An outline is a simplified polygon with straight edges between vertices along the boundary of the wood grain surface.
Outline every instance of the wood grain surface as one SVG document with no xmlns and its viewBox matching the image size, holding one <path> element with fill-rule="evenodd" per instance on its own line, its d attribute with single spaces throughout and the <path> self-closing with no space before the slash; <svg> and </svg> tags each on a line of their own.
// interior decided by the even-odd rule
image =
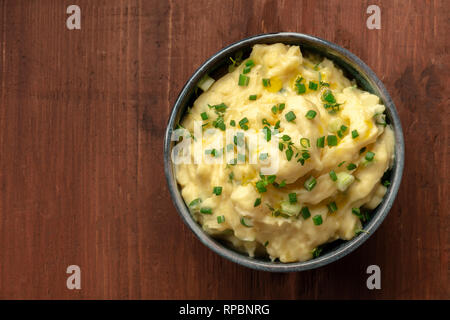
<svg viewBox="0 0 450 320">
<path fill-rule="evenodd" d="M 298 1 L 210 1 L 44 0 L 40 1 L 0 0 L 1 74 L 0 109 L 0 299 L 210 299 L 382 299 L 449 299 L 449 140 L 449 23 L 450 1 L 340 1 L 334 0 Z M 395 204 L 381 227 L 364 245 L 340 261 L 319 269 L 300 273 L 274 274 L 250 270 L 223 259 L 202 245 L 182 222 L 171 201 L 163 170 L 163 135 L 172 105 L 185 82 L 197 67 L 211 55 L 230 43 L 251 35 L 278 31 L 294 31 L 318 36 L 347 48 L 365 61 L 384 82 L 398 108 L 406 140 L 406 161 L 403 181 Z M 82 290 L 68 290 L 66 268 L 74 263 L 82 269 Z M 380 265 L 382 275 L 382 290 L 368 290 L 366 268 L 372 264 Z M 367 8 L 372 3 L 381 7 L 381 30 L 366 29 Z M 68 30 L 66 8 L 73 3 L 81 7 L 81 30 Z"/>
</svg>

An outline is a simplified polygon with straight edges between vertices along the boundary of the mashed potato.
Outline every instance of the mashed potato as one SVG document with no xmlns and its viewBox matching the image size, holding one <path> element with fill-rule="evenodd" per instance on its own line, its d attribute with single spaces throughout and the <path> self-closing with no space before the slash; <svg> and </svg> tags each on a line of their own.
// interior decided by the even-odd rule
<svg viewBox="0 0 450 320">
<path fill-rule="evenodd" d="M 201 138 L 183 140 L 190 143 L 188 158 L 176 165 L 176 175 L 182 194 L 194 217 L 209 234 L 229 241 L 235 248 L 252 256 L 266 254 L 273 260 L 278 259 L 282 262 L 305 261 L 318 255 L 322 244 L 339 239 L 350 240 L 362 231 L 362 223 L 367 217 L 367 210 L 376 208 L 387 190 L 380 180 L 392 163 L 394 150 L 394 133 L 383 117 L 384 107 L 377 96 L 361 90 L 327 59 L 320 60 L 316 57 L 303 58 L 299 46 L 273 45 L 254 45 L 251 55 L 232 71 L 218 80 L 197 98 L 189 112 L 183 118 L 180 125 L 195 136 L 195 122 L 200 123 Z M 251 150 L 247 135 L 256 131 L 263 142 Z M 261 172 L 269 165 L 276 164 L 276 172 L 267 175 Z M 199 151 L 202 159 L 194 161 L 195 150 Z M 277 140 L 275 149 L 269 146 Z"/>
</svg>

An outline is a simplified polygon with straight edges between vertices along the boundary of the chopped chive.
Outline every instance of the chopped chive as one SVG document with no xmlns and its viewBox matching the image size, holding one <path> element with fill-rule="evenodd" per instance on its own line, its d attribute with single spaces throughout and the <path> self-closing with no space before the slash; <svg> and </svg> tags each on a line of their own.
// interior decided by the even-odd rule
<svg viewBox="0 0 450 320">
<path fill-rule="evenodd" d="M 296 85 L 295 85 L 297 89 L 297 94 L 302 94 L 306 92 L 306 86 L 304 84 L 300 83 L 296 83 Z"/>
<path fill-rule="evenodd" d="M 307 208 L 306 206 L 302 208 L 301 211 L 302 217 L 305 219 L 309 218 L 311 216 L 308 206 Z"/>
<path fill-rule="evenodd" d="M 312 218 L 314 223 L 314 225 L 316 225 L 317 226 L 322 224 L 323 222 L 322 217 L 321 215 L 317 215 Z"/>
<path fill-rule="evenodd" d="M 365 159 L 368 161 L 372 161 L 375 155 L 376 154 L 370 151 L 368 151 L 365 156 Z"/>
<path fill-rule="evenodd" d="M 290 122 L 296 119 L 296 116 L 294 112 L 292 111 L 288 112 L 285 116 L 286 120 L 289 122 Z"/>
<path fill-rule="evenodd" d="M 201 116 L 202 120 L 207 120 L 208 118 L 208 116 L 206 112 L 202 112 L 204 113 L 201 113 Z"/>
<path fill-rule="evenodd" d="M 323 99 L 324 100 L 332 104 L 336 103 L 336 100 L 334 96 L 331 91 L 332 90 L 326 90 L 323 95 L 322 97 Z"/>
<path fill-rule="evenodd" d="M 250 72 L 251 71 L 251 67 L 245 67 L 243 70 L 243 74 L 246 74 Z"/>
<path fill-rule="evenodd" d="M 263 86 L 265 87 L 269 87 L 271 85 L 270 83 L 270 79 L 262 79 Z"/>
<path fill-rule="evenodd" d="M 242 225 L 244 225 L 246 227 L 253 227 L 252 221 L 248 218 L 244 217 L 241 217 L 240 221 Z"/>
<path fill-rule="evenodd" d="M 200 209 L 200 213 L 205 214 L 212 214 L 212 209 L 208 207 L 204 207 Z"/>
<path fill-rule="evenodd" d="M 281 112 L 285 109 L 285 103 L 280 103 L 278 107 L 280 113 Z"/>
<path fill-rule="evenodd" d="M 209 108 L 213 108 L 218 112 L 225 112 L 227 108 L 227 106 L 223 103 L 215 105 L 209 105 L 208 103 Z"/>
<path fill-rule="evenodd" d="M 352 175 L 346 172 L 339 172 L 337 175 L 338 178 L 337 183 L 337 189 L 342 192 L 343 192 L 355 181 L 355 177 Z"/>
<path fill-rule="evenodd" d="M 305 151 L 302 152 L 302 156 L 304 160 L 306 160 L 310 158 L 310 156 L 309 152 L 305 150 Z"/>
<path fill-rule="evenodd" d="M 329 172 L 330 177 L 333 181 L 337 181 L 337 176 L 334 170 L 333 170 Z"/>
<path fill-rule="evenodd" d="M 223 131 L 225 131 L 226 126 L 225 128 L 224 118 L 221 116 L 220 116 L 214 121 L 213 122 L 213 126 L 216 128 L 218 128 L 222 130 Z"/>
<path fill-rule="evenodd" d="M 313 90 L 317 90 L 318 88 L 318 84 L 314 82 L 310 81 L 309 84 L 309 89 Z"/>
<path fill-rule="evenodd" d="M 254 61 L 250 59 L 251 60 L 247 60 L 245 63 L 245 66 L 250 67 L 254 66 Z"/>
<path fill-rule="evenodd" d="M 319 257 L 322 252 L 323 249 L 321 247 L 317 247 L 313 249 L 312 254 L 313 258 L 315 258 Z"/>
<path fill-rule="evenodd" d="M 248 125 L 246 124 L 250 121 L 245 117 L 239 121 L 239 125 L 242 129 L 247 130 L 248 130 Z"/>
<path fill-rule="evenodd" d="M 274 128 L 275 129 L 279 129 L 280 127 L 280 120 L 278 120 L 275 125 Z"/>
<path fill-rule="evenodd" d="M 289 196 L 289 201 L 291 204 L 296 203 L 297 203 L 297 194 L 295 193 L 289 193 L 288 198 Z"/>
<path fill-rule="evenodd" d="M 352 133 L 352 138 L 354 139 L 358 137 L 359 135 L 358 131 L 357 130 L 353 130 Z"/>
<path fill-rule="evenodd" d="M 271 109 L 272 113 L 275 114 L 279 111 L 278 110 L 277 106 L 274 105 Z"/>
<path fill-rule="evenodd" d="M 286 151 L 286 157 L 289 162 L 292 158 L 293 154 L 293 150 L 290 148 L 289 147 Z"/>
<path fill-rule="evenodd" d="M 383 182 L 383 185 L 386 187 L 390 186 L 391 182 L 387 180 Z"/>
<path fill-rule="evenodd" d="M 356 230 L 355 231 L 355 235 L 357 235 L 357 236 L 361 234 L 361 233 L 365 233 L 368 234 L 369 232 L 363 229 L 358 229 Z"/>
<path fill-rule="evenodd" d="M 247 86 L 249 82 L 249 77 L 242 74 L 239 75 L 238 85 L 241 86 Z"/>
<path fill-rule="evenodd" d="M 328 135 L 327 138 L 327 142 L 328 146 L 337 146 L 337 137 L 334 135 Z"/>
<path fill-rule="evenodd" d="M 279 150 L 282 151 L 283 151 L 284 147 L 284 144 L 280 142 L 279 145 Z"/>
<path fill-rule="evenodd" d="M 269 243 L 269 241 L 267 241 L 264 243 L 264 247 L 267 247 Z"/>
<path fill-rule="evenodd" d="M 360 149 L 359 153 L 361 154 L 365 152 L 367 148 L 365 147 L 364 147 Z"/>
<path fill-rule="evenodd" d="M 317 147 L 322 148 L 324 148 L 325 136 L 318 138 L 316 143 Z"/>
<path fill-rule="evenodd" d="M 257 99 L 257 95 L 250 95 L 249 98 L 249 100 L 256 100 Z"/>
<path fill-rule="evenodd" d="M 230 122 L 230 126 L 235 127 L 236 123 L 235 120 L 231 120 Z"/>
<path fill-rule="evenodd" d="M 222 216 L 218 216 L 217 219 L 218 224 L 220 224 L 224 222 L 225 222 L 225 218 L 224 215 L 220 215 Z"/>
<path fill-rule="evenodd" d="M 338 167 L 340 167 L 347 161 L 342 161 L 342 162 L 338 164 Z"/>
<path fill-rule="evenodd" d="M 310 178 L 305 181 L 304 186 L 307 191 L 311 191 L 316 185 L 317 183 L 316 179 L 312 176 Z"/>
<path fill-rule="evenodd" d="M 216 81 L 207 74 L 205 74 L 200 80 L 196 86 L 203 90 L 201 91 L 207 91 L 214 83 Z"/>
<path fill-rule="evenodd" d="M 287 141 L 291 140 L 291 137 L 287 135 L 283 135 L 282 138 L 283 141 Z"/>
<path fill-rule="evenodd" d="M 327 205 L 327 206 L 331 214 L 332 213 L 333 213 L 337 211 L 338 209 L 336 203 L 337 202 L 332 202 Z"/>
<path fill-rule="evenodd" d="M 189 207 L 192 207 L 197 205 L 201 203 L 203 201 L 199 198 L 192 200 L 189 205 Z"/>
<path fill-rule="evenodd" d="M 301 138 L 300 141 L 301 146 L 305 148 L 309 148 L 310 146 L 310 140 L 306 138 Z"/>
<path fill-rule="evenodd" d="M 347 170 L 351 171 L 352 170 L 356 169 L 357 168 L 356 164 L 352 163 L 351 163 L 347 165 Z"/>
<path fill-rule="evenodd" d="M 348 127 L 344 125 L 342 125 L 340 129 L 343 133 L 347 130 Z"/>
<path fill-rule="evenodd" d="M 264 134 L 264 136 L 266 139 L 266 141 L 270 141 L 270 140 L 272 137 L 272 132 L 271 132 L 269 127 L 265 126 L 267 127 L 265 127 L 262 129 Z"/>
<path fill-rule="evenodd" d="M 221 195 L 222 191 L 222 187 L 220 186 L 215 186 L 213 189 L 213 194 L 217 195 L 217 196 Z"/>
<path fill-rule="evenodd" d="M 360 209 L 358 208 L 352 208 L 352 213 L 358 217 L 358 218 L 363 219 L 364 219 L 364 217 L 361 213 Z"/>
<path fill-rule="evenodd" d="M 259 193 L 262 193 L 267 191 L 266 184 L 266 182 L 262 180 L 260 180 L 255 184 L 257 185 L 255 185 Z"/>
<path fill-rule="evenodd" d="M 306 114 L 305 116 L 306 118 L 312 120 L 310 119 L 314 119 L 315 115 L 316 117 L 317 112 L 313 110 L 309 110 Z"/>
<path fill-rule="evenodd" d="M 243 146 L 245 142 L 244 139 L 244 133 L 240 132 L 237 132 L 236 136 L 235 134 L 233 141 L 234 139 L 234 144 L 238 146 Z"/>
<path fill-rule="evenodd" d="M 257 198 L 254 203 L 254 207 L 256 207 L 260 205 L 261 203 L 261 198 Z"/>
<path fill-rule="evenodd" d="M 229 175 L 229 181 L 232 182 L 234 178 L 234 172 L 231 172 Z"/>
<path fill-rule="evenodd" d="M 268 176 L 267 177 L 267 182 L 270 184 L 274 183 L 276 179 L 276 175 L 270 175 Z"/>
<path fill-rule="evenodd" d="M 283 179 L 281 183 L 276 186 L 279 188 L 281 188 L 286 186 L 286 181 L 284 180 Z M 275 186 L 275 183 L 274 184 Z"/>
</svg>

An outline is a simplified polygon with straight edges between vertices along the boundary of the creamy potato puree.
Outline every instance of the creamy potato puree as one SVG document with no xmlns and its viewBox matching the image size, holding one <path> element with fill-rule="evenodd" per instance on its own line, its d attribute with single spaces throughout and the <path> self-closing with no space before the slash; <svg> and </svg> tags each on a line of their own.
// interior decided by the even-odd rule
<svg viewBox="0 0 450 320">
<path fill-rule="evenodd" d="M 203 158 L 217 157 L 228 152 L 235 152 L 236 146 L 227 147 L 223 137 L 223 148 L 211 155 L 209 143 L 218 135 L 204 135 L 207 128 L 250 130 L 261 130 L 266 126 L 275 134 L 275 127 L 279 130 L 278 136 L 283 146 L 278 147 L 279 167 L 274 176 L 260 176 L 262 163 L 248 164 L 249 154 L 245 164 L 216 163 L 180 164 L 176 166 L 176 175 L 183 197 L 193 216 L 209 234 L 230 241 L 237 250 L 246 252 L 251 256 L 267 253 L 272 260 L 278 259 L 282 262 L 304 261 L 317 256 L 321 245 L 339 239 L 350 240 L 361 231 L 365 212 L 376 207 L 381 201 L 386 191 L 381 179 L 392 163 L 394 150 L 394 132 L 384 119 L 384 107 L 377 96 L 359 89 L 329 60 L 316 57 L 303 57 L 299 47 L 280 44 L 267 45 L 255 45 L 250 56 L 231 72 L 219 79 L 205 92 L 199 96 L 181 122 L 181 126 L 194 133 L 194 121 L 203 121 Z M 269 149 L 261 145 L 258 156 Z M 282 136 L 287 136 L 290 140 L 284 141 Z"/>
</svg>

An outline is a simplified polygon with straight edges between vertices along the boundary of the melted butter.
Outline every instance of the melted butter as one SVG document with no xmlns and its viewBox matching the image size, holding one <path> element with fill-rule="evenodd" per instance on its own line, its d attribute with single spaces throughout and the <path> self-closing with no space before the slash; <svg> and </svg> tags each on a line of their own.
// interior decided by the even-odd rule
<svg viewBox="0 0 450 320">
<path fill-rule="evenodd" d="M 324 133 L 324 129 L 323 129 L 322 125 L 319 124 L 318 127 L 319 133 L 322 135 Z"/>
<path fill-rule="evenodd" d="M 265 89 L 269 91 L 270 92 L 275 93 L 281 90 L 283 86 L 283 84 L 282 80 L 278 77 L 275 76 L 270 78 L 270 86 Z"/>
<path fill-rule="evenodd" d="M 363 139 L 365 139 L 369 138 L 370 135 L 373 127 L 374 125 L 373 126 L 373 121 L 371 119 L 367 119 L 363 122 L 366 124 L 367 128 L 366 132 Z"/>
</svg>

